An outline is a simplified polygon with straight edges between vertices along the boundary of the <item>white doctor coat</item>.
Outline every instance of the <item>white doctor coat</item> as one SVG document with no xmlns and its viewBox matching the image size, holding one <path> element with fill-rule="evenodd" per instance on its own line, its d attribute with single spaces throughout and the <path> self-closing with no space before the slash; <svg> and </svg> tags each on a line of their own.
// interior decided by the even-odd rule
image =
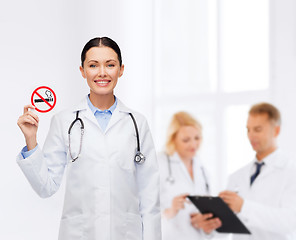
<svg viewBox="0 0 296 240">
<path fill-rule="evenodd" d="M 208 187 L 208 174 L 204 171 L 199 158 L 195 157 L 193 161 L 193 170 L 194 180 L 192 180 L 185 166 L 177 153 L 170 157 L 172 177 L 175 179 L 173 184 L 166 180 L 169 176 L 169 168 L 166 154 L 162 153 L 158 155 L 160 171 L 160 179 L 161 187 L 160 193 L 161 211 L 163 211 L 171 206 L 173 198 L 181 194 L 187 193 L 191 195 L 209 195 Z M 190 219 L 190 214 L 198 212 L 197 208 L 191 203 L 185 203 L 185 208 L 179 211 L 175 217 L 171 219 L 166 219 L 163 215 L 162 220 L 162 234 L 163 240 L 178 240 L 182 239 L 187 240 L 194 240 L 203 239 L 204 233 L 200 230 L 195 229 L 191 224 Z"/>
<path fill-rule="evenodd" d="M 20 154 L 17 161 L 19 165 L 35 191 L 42 197 L 49 197 L 57 191 L 61 183 L 64 169 L 67 168 L 65 198 L 58 240 L 161 240 L 159 197 L 159 177 L 157 160 L 152 139 L 148 125 L 144 117 L 138 113 L 132 111 L 126 107 L 118 99 L 118 104 L 104 133 L 88 106 L 86 97 L 80 104 L 72 109 L 59 113 L 53 117 L 50 129 L 42 152 L 39 148 L 29 157 L 24 160 Z M 81 156 L 73 163 L 69 153 L 68 128 L 76 116 L 76 111 L 79 111 L 79 117 L 84 121 L 85 131 L 83 138 Z M 141 151 L 146 157 L 146 162 L 139 166 L 134 162 L 134 158 L 137 145 L 135 129 L 129 112 L 133 113 L 137 123 L 139 131 Z M 80 125 L 75 123 L 71 133 L 71 148 L 73 156 L 77 156 L 80 144 Z"/>
<path fill-rule="evenodd" d="M 289 159 L 277 150 L 262 160 L 266 163 L 262 168 L 260 174 L 250 187 L 250 177 L 255 171 L 254 161 L 236 172 L 230 177 L 228 189 L 237 192 L 244 200 L 241 212 L 237 215 L 251 232 L 251 235 L 245 235 L 233 234 L 233 240 L 285 240 L 296 239 L 296 169 L 295 162 Z"/>
</svg>

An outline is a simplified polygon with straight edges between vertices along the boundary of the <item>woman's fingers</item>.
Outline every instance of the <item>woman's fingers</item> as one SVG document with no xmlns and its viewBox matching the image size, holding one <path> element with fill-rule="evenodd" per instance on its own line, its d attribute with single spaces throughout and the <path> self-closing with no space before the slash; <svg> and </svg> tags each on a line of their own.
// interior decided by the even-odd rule
<svg viewBox="0 0 296 240">
<path fill-rule="evenodd" d="M 34 108 L 36 107 L 31 104 L 27 104 L 29 105 L 25 105 L 24 108 L 24 114 L 28 112 L 30 108 L 31 109 L 36 109 Z"/>
<path fill-rule="evenodd" d="M 39 122 L 39 118 L 38 118 L 37 114 L 33 113 L 35 112 L 29 111 L 26 113 L 29 117 L 30 116 L 36 120 L 36 122 Z"/>
<path fill-rule="evenodd" d="M 20 126 L 26 123 L 32 124 L 33 125 L 38 126 L 39 120 L 38 116 L 34 113 L 29 111 L 27 112 L 23 115 L 19 117 L 18 124 Z"/>
<path fill-rule="evenodd" d="M 19 127 L 25 126 L 27 124 L 38 126 L 38 122 L 33 118 L 30 116 L 23 116 L 25 117 L 21 117 L 18 122 Z"/>
<path fill-rule="evenodd" d="M 185 194 L 178 195 L 177 197 L 182 199 L 186 199 L 187 195 L 188 196 L 190 195 L 187 193 L 183 193 Z"/>
<path fill-rule="evenodd" d="M 38 122 L 33 116 L 29 115 L 28 114 L 25 118 L 25 120 L 27 123 L 31 123 L 33 125 L 38 126 Z"/>
<path fill-rule="evenodd" d="M 186 193 L 184 194 L 183 194 L 176 196 L 173 200 L 173 202 L 172 207 L 177 210 L 184 209 L 185 207 L 184 202 L 185 204 L 186 198 L 189 195 Z"/>
<path fill-rule="evenodd" d="M 27 110 L 32 107 L 26 107 L 25 105 L 24 110 L 24 114 L 22 116 L 21 115 L 19 119 L 22 120 L 29 118 L 33 118 L 37 123 L 39 122 L 39 118 L 38 117 L 34 112 L 30 111 Z M 29 106 L 33 106 L 31 105 L 26 105 Z"/>
</svg>

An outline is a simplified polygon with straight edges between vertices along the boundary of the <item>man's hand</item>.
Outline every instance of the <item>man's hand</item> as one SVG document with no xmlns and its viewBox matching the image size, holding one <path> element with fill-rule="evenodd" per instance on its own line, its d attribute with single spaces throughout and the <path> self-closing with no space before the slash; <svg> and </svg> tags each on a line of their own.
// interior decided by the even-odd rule
<svg viewBox="0 0 296 240">
<path fill-rule="evenodd" d="M 231 208 L 233 212 L 238 213 L 240 212 L 242 207 L 243 203 L 244 200 L 236 193 L 231 191 L 224 191 L 219 194 L 219 197 L 223 199 L 226 204 Z"/>
</svg>

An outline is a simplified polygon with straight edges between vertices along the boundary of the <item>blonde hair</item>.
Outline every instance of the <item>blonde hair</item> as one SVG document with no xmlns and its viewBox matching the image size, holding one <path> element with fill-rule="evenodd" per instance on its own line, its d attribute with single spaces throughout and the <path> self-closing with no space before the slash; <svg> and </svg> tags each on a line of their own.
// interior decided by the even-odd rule
<svg viewBox="0 0 296 240">
<path fill-rule="evenodd" d="M 171 155 L 176 151 L 174 142 L 176 135 L 182 126 L 190 126 L 194 127 L 200 131 L 201 134 L 202 130 L 202 127 L 200 123 L 188 113 L 181 111 L 183 112 L 178 112 L 173 115 L 170 123 L 168 129 L 167 134 L 166 149 L 166 153 L 169 155 Z"/>
<path fill-rule="evenodd" d="M 264 103 L 260 103 L 253 105 L 249 111 L 249 115 L 263 114 L 267 114 L 268 116 L 269 121 L 274 123 L 277 125 L 281 125 L 281 115 L 279 111 L 276 107 L 271 104 L 263 102 Z"/>
</svg>

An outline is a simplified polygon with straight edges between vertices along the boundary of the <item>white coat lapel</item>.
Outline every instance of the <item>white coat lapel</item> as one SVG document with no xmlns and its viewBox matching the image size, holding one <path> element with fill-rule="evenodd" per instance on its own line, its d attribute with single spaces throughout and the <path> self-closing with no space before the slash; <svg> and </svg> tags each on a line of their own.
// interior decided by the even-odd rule
<svg viewBox="0 0 296 240">
<path fill-rule="evenodd" d="M 101 129 L 98 123 L 96 118 L 90 109 L 87 103 L 87 97 L 85 97 L 78 105 L 73 108 L 73 112 L 75 112 L 79 111 L 79 116 L 80 118 L 84 118 L 84 117 L 88 119 L 96 125 Z"/>
<path fill-rule="evenodd" d="M 196 193 L 208 193 L 208 179 L 205 171 L 201 164 L 200 160 L 196 155 L 193 160 L 193 178 L 194 176 L 193 182 L 195 186 L 194 187 Z"/>
<path fill-rule="evenodd" d="M 117 106 L 113 113 L 109 122 L 106 128 L 106 129 L 105 133 L 124 117 L 126 116 L 126 114 L 131 112 L 132 111 L 128 108 L 117 98 Z"/>
<path fill-rule="evenodd" d="M 278 159 L 278 150 L 272 153 L 264 159 L 265 165 L 262 170 L 260 174 L 259 174 L 257 178 L 260 179 L 262 179 L 271 174 L 273 174 L 273 172 L 280 168 L 283 168 L 285 164 L 285 159 Z M 256 181 L 255 179 L 255 181 L 254 184 Z"/>
<path fill-rule="evenodd" d="M 177 153 L 175 153 L 172 157 L 172 158 L 177 159 L 178 159 L 179 164 L 181 169 L 181 171 L 185 179 L 187 180 L 188 184 L 190 184 L 190 187 L 193 183 L 193 182 L 190 176 L 188 171 L 183 162 Z"/>
</svg>

